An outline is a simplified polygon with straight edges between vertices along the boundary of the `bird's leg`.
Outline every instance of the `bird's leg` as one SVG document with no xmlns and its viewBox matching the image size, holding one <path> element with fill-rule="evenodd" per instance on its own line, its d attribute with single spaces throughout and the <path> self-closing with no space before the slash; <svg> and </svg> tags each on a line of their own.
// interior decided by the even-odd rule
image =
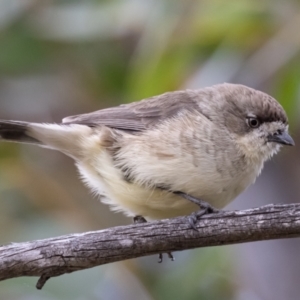
<svg viewBox="0 0 300 300">
<path fill-rule="evenodd" d="M 148 221 L 142 216 L 138 215 L 133 218 L 134 224 L 146 223 Z M 168 257 L 172 260 L 170 261 L 174 261 L 174 257 L 171 252 L 167 252 Z M 163 253 L 159 253 L 159 259 L 158 263 L 162 263 L 163 259 Z"/>
<path fill-rule="evenodd" d="M 177 195 L 178 195 L 190 201 L 199 206 L 200 210 L 191 214 L 188 218 L 188 221 L 191 227 L 195 230 L 197 230 L 196 225 L 197 220 L 201 217 L 206 214 L 214 213 L 218 213 L 220 210 L 217 209 L 212 206 L 207 202 L 204 201 L 200 199 L 198 199 L 185 193 L 178 191 L 177 191 L 173 193 Z"/>
</svg>

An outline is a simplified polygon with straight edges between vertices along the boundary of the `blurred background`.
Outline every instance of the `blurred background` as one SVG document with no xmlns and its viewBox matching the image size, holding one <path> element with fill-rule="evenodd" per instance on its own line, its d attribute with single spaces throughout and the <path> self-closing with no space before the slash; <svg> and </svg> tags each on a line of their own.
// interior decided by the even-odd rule
<svg viewBox="0 0 300 300">
<path fill-rule="evenodd" d="M 118 0 L 0 0 L 0 118 L 30 121 L 59 122 L 64 116 L 88 112 L 121 103 L 126 103 L 172 90 L 203 87 L 222 82 L 242 83 L 270 94 L 279 100 L 289 115 L 292 136 L 299 146 L 300 62 L 300 2 L 295 0 L 278 1 L 274 0 Z M 203 299 L 266 300 L 299 299 L 300 254 L 300 239 L 290 239 L 202 249 L 175 253 L 176 261 L 172 262 L 167 259 L 161 264 L 157 264 L 157 256 L 143 258 L 111 264 L 51 279 L 40 292 L 35 289 L 36 278 L 19 278 L 0 282 L 0 299 L 122 299 L 126 300 L 145 299 Z M 71 159 L 53 151 L 26 145 L 0 143 L 0 244 L 40 239 L 71 233 L 94 230 L 132 223 L 122 215 L 110 212 L 108 207 L 98 202 L 80 182 Z M 245 209 L 270 203 L 297 202 L 299 198 L 300 158 L 296 147 L 283 149 L 265 168 L 255 185 L 251 187 L 226 209 Z"/>
</svg>

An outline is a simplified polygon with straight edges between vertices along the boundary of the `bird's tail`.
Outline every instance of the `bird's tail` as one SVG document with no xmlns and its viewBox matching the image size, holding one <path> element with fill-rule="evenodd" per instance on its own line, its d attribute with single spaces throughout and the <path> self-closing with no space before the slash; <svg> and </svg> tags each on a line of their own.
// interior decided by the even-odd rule
<svg viewBox="0 0 300 300">
<path fill-rule="evenodd" d="M 88 126 L 75 124 L 54 124 L 34 123 L 15 121 L 0 120 L 0 140 L 33 144 L 52 149 L 58 150 L 72 157 L 77 157 L 82 151 L 82 147 L 84 147 L 84 142 L 91 134 L 92 129 Z"/>
<path fill-rule="evenodd" d="M 0 138 L 3 140 L 15 142 L 25 143 L 36 144 L 41 144 L 41 142 L 29 134 L 28 131 L 30 124 L 30 123 L 18 121 L 14 121 L 0 120 Z"/>
</svg>

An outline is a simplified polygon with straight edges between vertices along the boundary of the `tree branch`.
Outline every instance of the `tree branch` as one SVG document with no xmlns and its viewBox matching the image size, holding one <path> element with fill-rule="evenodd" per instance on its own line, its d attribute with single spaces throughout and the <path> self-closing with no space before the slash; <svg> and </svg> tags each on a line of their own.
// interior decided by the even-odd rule
<svg viewBox="0 0 300 300">
<path fill-rule="evenodd" d="M 36 288 L 41 289 L 47 280 L 51 277 L 89 268 L 112 262 L 159 253 L 177 251 L 199 247 L 222 245 L 283 238 L 300 237 L 300 203 L 291 205 L 268 205 L 263 207 L 241 211 L 222 211 L 216 214 L 205 215 L 198 221 L 197 226 L 198 231 L 191 229 L 186 217 L 182 217 L 147 223 L 116 227 L 98 231 L 67 235 L 59 237 L 29 242 L 12 244 L 0 247 L 0 280 L 23 276 L 40 276 Z"/>
</svg>

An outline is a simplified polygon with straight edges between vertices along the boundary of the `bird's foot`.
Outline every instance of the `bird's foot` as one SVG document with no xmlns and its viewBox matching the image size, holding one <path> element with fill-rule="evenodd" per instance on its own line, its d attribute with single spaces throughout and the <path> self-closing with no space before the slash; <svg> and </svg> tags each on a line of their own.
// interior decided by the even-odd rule
<svg viewBox="0 0 300 300">
<path fill-rule="evenodd" d="M 144 217 L 140 215 L 136 215 L 133 219 L 134 224 L 148 223 L 147 222 L 147 221 Z"/>
<path fill-rule="evenodd" d="M 166 253 L 171 261 L 174 261 L 175 259 L 172 253 L 170 252 L 168 252 Z M 163 253 L 159 253 L 159 258 L 158 263 L 162 263 L 163 259 Z"/>
<path fill-rule="evenodd" d="M 174 192 L 174 194 L 179 195 L 188 200 L 194 203 L 199 206 L 200 210 L 197 211 L 192 213 L 189 217 L 188 215 L 188 222 L 193 229 L 196 230 L 197 230 L 196 225 L 197 221 L 204 215 L 207 214 L 216 213 L 220 212 L 220 210 L 215 208 L 208 203 L 200 199 L 198 199 L 185 193 L 181 192 Z"/>
<path fill-rule="evenodd" d="M 138 215 L 133 218 L 134 224 L 138 224 L 145 223 L 148 221 L 142 216 Z M 175 260 L 173 254 L 171 252 L 167 252 L 168 257 L 173 261 Z M 159 258 L 158 263 L 162 263 L 163 259 L 163 253 L 159 253 Z"/>
</svg>

